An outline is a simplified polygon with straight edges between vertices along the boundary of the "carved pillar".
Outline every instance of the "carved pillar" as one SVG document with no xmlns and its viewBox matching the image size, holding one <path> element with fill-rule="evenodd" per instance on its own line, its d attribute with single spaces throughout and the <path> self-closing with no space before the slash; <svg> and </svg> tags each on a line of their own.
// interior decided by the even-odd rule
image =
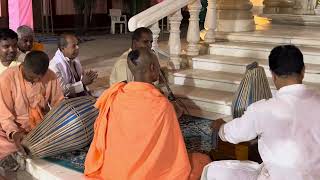
<svg viewBox="0 0 320 180">
<path fill-rule="evenodd" d="M 199 33 L 200 35 L 199 22 L 199 15 L 201 7 L 201 1 L 199 0 L 195 0 L 188 5 L 189 12 L 190 14 L 188 30 L 187 39 L 188 44 L 187 51 L 187 55 L 194 56 L 198 55 L 199 54 L 199 50 L 198 43 L 200 39 Z"/>
<path fill-rule="evenodd" d="M 313 15 L 315 14 L 315 10 L 317 5 L 317 0 L 296 0 L 293 9 L 294 7 L 294 11 L 293 14 L 298 14 L 309 15 Z"/>
<path fill-rule="evenodd" d="M 217 29 L 218 31 L 227 32 L 236 32 L 247 31 L 251 31 L 255 30 L 255 25 L 253 15 L 251 11 L 252 7 L 253 7 L 252 3 L 248 0 L 217 0 Z"/>
<path fill-rule="evenodd" d="M 153 38 L 152 49 L 156 51 L 157 53 L 158 49 L 158 40 L 160 32 L 159 23 L 157 22 L 151 26 L 150 29 L 151 30 L 153 34 Z"/>
<path fill-rule="evenodd" d="M 264 6 L 263 11 L 264 14 L 277 14 L 279 12 L 279 8 L 280 2 L 279 0 L 264 0 L 263 2 Z"/>
<path fill-rule="evenodd" d="M 205 24 L 204 26 L 207 31 L 205 37 L 205 42 L 207 43 L 211 43 L 215 42 L 215 33 L 217 21 L 216 14 L 216 0 L 208 0 L 207 12 L 205 20 Z"/>
<path fill-rule="evenodd" d="M 266 14 L 294 14 L 307 15 L 311 15 L 315 14 L 316 9 L 317 5 L 317 0 L 264 0 L 264 6 L 263 13 Z"/>
<path fill-rule="evenodd" d="M 315 13 L 316 15 L 320 15 L 320 0 L 317 0 L 316 4 Z"/>
<path fill-rule="evenodd" d="M 170 26 L 169 46 L 170 56 L 169 68 L 174 69 L 180 69 L 181 61 L 181 56 L 180 58 L 181 51 L 180 32 L 180 26 L 182 18 L 181 11 L 182 10 L 178 10 L 177 12 L 169 16 Z"/>
</svg>

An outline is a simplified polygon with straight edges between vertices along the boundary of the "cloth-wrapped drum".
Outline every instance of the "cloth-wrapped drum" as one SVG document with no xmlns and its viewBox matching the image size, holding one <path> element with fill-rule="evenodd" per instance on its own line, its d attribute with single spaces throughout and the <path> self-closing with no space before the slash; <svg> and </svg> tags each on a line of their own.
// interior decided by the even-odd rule
<svg viewBox="0 0 320 180">
<path fill-rule="evenodd" d="M 79 149 L 84 147 L 90 144 L 92 140 L 93 136 L 93 128 L 94 122 L 98 114 L 98 110 L 94 108 L 95 98 L 88 96 L 81 97 L 75 98 L 65 100 L 58 106 L 54 108 L 45 116 L 43 121 L 34 129 L 23 139 L 22 144 L 26 150 L 29 155 L 34 158 L 41 158 L 56 155 L 62 153 Z"/>
<path fill-rule="evenodd" d="M 241 82 L 239 87 L 235 95 L 235 97 L 232 103 L 232 112 L 233 118 L 237 118 L 242 116 L 249 105 L 250 105 L 255 102 L 259 101 L 263 99 L 268 99 L 272 97 L 272 96 L 269 84 L 263 67 L 258 66 L 258 62 L 255 62 L 247 66 L 246 72 L 244 77 Z"/>
</svg>

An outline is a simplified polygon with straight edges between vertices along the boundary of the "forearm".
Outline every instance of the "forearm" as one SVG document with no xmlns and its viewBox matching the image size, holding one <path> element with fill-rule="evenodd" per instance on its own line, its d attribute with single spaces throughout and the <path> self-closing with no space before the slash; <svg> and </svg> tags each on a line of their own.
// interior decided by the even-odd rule
<svg viewBox="0 0 320 180">
<path fill-rule="evenodd" d="M 219 136 L 222 141 L 229 142 L 235 144 L 237 144 L 243 142 L 249 141 L 256 138 L 257 136 L 256 130 L 254 127 L 254 122 L 251 120 L 246 118 L 246 116 L 243 116 L 245 117 L 235 119 L 227 123 L 222 125 L 219 130 Z"/>
<path fill-rule="evenodd" d="M 82 82 L 80 81 L 79 81 L 75 83 L 67 83 L 62 79 L 63 78 L 58 76 L 59 83 L 65 97 L 66 96 L 74 95 L 76 94 L 84 91 L 84 86 Z"/>
<path fill-rule="evenodd" d="M 12 139 L 10 138 L 14 132 L 19 132 L 19 128 L 16 123 L 15 123 L 13 119 L 9 118 L 5 118 L 7 119 L 0 120 L 0 124 L 3 131 L 5 132 L 8 139 Z"/>
</svg>

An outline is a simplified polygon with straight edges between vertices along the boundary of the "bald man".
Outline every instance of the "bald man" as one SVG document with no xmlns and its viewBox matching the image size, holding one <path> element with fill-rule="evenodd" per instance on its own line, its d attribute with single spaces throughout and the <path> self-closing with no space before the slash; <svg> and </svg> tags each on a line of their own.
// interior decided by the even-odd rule
<svg viewBox="0 0 320 180">
<path fill-rule="evenodd" d="M 110 77 L 110 86 L 115 83 L 126 81 L 128 82 L 133 81 L 134 78 L 132 73 L 129 68 L 128 65 L 127 61 L 128 53 L 138 48 L 147 48 L 151 50 L 153 39 L 152 35 L 152 31 L 149 29 L 144 27 L 140 27 L 133 32 L 131 40 L 131 48 L 127 51 L 122 54 L 116 62 L 112 70 Z"/>
<path fill-rule="evenodd" d="M 64 34 L 59 37 L 58 43 L 58 49 L 55 54 L 53 58 L 50 62 L 49 68 L 55 72 L 60 82 L 60 84 L 65 96 L 70 98 L 82 96 L 89 94 L 87 86 L 93 83 L 93 81 L 98 77 L 97 72 L 91 70 L 84 73 L 82 66 L 78 57 L 79 53 L 79 43 L 77 38 L 72 34 Z"/>
<path fill-rule="evenodd" d="M 92 178 L 104 179 L 131 180 L 184 180 L 188 179 L 190 171 L 190 165 L 186 149 L 175 112 L 173 106 L 168 100 L 153 84 L 159 77 L 160 66 L 156 56 L 149 48 L 139 48 L 128 53 L 127 63 L 134 77 L 134 81 L 128 83 L 122 82 L 114 84 L 102 94 L 95 105 L 100 111 L 99 115 L 95 123 L 95 132 L 94 137 L 86 158 L 85 165 L 85 176 Z"/>
</svg>

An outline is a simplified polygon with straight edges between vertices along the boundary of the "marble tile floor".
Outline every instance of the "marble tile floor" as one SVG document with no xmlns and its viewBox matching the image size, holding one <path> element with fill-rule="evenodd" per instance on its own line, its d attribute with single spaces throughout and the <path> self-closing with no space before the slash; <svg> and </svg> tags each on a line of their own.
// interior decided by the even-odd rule
<svg viewBox="0 0 320 180">
<path fill-rule="evenodd" d="M 125 35 L 116 35 L 94 36 L 95 40 L 82 43 L 81 45 L 80 60 L 85 68 L 88 68 L 96 70 L 99 72 L 99 79 L 93 84 L 91 88 L 104 88 L 108 87 L 108 77 L 111 71 L 112 67 L 114 63 L 121 54 L 129 48 L 131 43 L 129 34 Z M 271 37 L 275 37 L 300 38 L 311 39 L 316 40 L 320 39 L 320 27 L 314 27 L 282 25 L 272 25 L 268 23 L 262 24 L 257 24 L 257 30 L 253 32 L 248 32 L 236 33 L 240 35 L 265 36 L 266 38 Z M 10 177 L 17 178 L 22 177 L 26 180 L 33 179 L 29 174 L 24 171 L 19 171 L 15 174 L 10 175 Z M 56 50 L 56 45 L 51 43 L 45 45 L 46 50 L 50 57 L 53 57 L 54 53 Z M 186 41 L 182 39 L 182 48 L 185 49 L 186 47 Z M 163 41 L 159 43 L 165 46 L 168 41 Z M 194 130 L 190 130 L 191 133 Z"/>
</svg>

